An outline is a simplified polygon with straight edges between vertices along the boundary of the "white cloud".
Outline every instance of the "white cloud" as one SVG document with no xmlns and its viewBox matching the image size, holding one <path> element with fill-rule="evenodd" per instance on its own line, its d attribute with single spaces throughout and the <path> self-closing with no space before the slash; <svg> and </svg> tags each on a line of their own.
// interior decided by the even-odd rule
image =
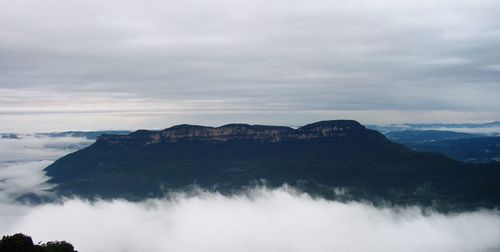
<svg viewBox="0 0 500 252">
<path fill-rule="evenodd" d="M 56 159 L 86 146 L 94 142 L 86 138 L 68 137 L 50 137 L 38 135 L 20 134 L 17 139 L 12 139 L 0 138 L 0 203 L 6 203 L 13 202 L 17 198 L 26 194 L 31 193 L 41 195 L 47 195 L 47 190 L 54 186 L 47 183 L 49 179 L 43 170 Z"/>
<path fill-rule="evenodd" d="M 177 195 L 171 199 L 151 200 L 143 202 L 129 202 L 121 200 L 89 202 L 76 199 L 67 200 L 63 202 L 23 208 L 18 216 L 9 215 L 8 225 L 0 228 L 1 233 L 23 232 L 32 235 L 35 241 L 60 240 L 71 241 L 79 251 L 99 252 L 130 251 L 184 251 L 274 251 L 420 251 L 498 251 L 500 247 L 500 213 L 496 211 L 482 211 L 448 215 L 435 213 L 422 214 L 418 208 L 391 209 L 375 207 L 360 203 L 342 203 L 313 198 L 284 188 L 273 190 L 259 188 L 245 194 L 229 196 L 200 192 L 194 195 Z"/>
<path fill-rule="evenodd" d="M 468 127 L 470 128 L 464 127 L 438 127 L 426 128 L 422 128 L 422 130 L 432 130 L 451 131 L 467 133 L 490 134 L 495 135 L 496 135 L 500 133 L 500 127 L 496 126 L 491 126 L 493 127 Z"/>
<path fill-rule="evenodd" d="M 32 193 L 41 195 L 46 194 L 45 190 L 52 188 L 53 185 L 46 183 L 49 179 L 42 170 L 52 163 L 52 161 L 45 160 L 43 161 L 22 162 L 10 163 L 0 163 L 0 202 L 8 202 L 16 199 L 16 198 L 28 193 Z"/>
<path fill-rule="evenodd" d="M 54 160 L 66 154 L 91 144 L 93 141 L 85 138 L 69 137 L 51 137 L 29 134 L 19 135 L 19 139 L 14 139 L 0 138 L 0 162 L 36 161 L 43 160 Z"/>
</svg>

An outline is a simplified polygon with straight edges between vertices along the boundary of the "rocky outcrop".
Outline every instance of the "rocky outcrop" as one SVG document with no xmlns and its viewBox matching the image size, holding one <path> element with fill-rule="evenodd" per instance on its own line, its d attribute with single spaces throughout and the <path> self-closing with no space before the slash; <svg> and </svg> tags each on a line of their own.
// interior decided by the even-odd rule
<svg viewBox="0 0 500 252">
<path fill-rule="evenodd" d="M 169 143 L 185 141 L 200 141 L 219 142 L 248 140 L 253 141 L 274 143 L 283 141 L 341 137 L 351 134 L 361 134 L 365 132 L 366 128 L 357 122 L 348 120 L 333 120 L 314 123 L 295 129 L 288 127 L 239 124 L 230 124 L 219 127 L 210 127 L 191 125 L 179 125 L 160 131 L 154 131 L 140 130 L 127 135 L 103 135 L 98 139 L 98 143 L 105 144 L 150 144 Z"/>
</svg>

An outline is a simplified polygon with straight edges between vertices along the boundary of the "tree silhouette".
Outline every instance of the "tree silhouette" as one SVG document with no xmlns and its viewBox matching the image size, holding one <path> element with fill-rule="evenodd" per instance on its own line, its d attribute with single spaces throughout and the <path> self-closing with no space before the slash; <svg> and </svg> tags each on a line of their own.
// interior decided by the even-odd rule
<svg viewBox="0 0 500 252">
<path fill-rule="evenodd" d="M 3 236 L 2 240 L 0 240 L 0 251 L 3 252 L 78 252 L 74 249 L 73 245 L 65 241 L 50 241 L 46 243 L 39 245 L 34 245 L 31 237 L 20 233 L 9 236 Z"/>
</svg>

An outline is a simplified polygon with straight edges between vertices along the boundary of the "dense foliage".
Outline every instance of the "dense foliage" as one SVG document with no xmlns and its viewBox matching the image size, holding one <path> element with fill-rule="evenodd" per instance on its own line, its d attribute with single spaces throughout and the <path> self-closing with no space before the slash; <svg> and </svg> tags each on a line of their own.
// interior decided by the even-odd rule
<svg viewBox="0 0 500 252">
<path fill-rule="evenodd" d="M 3 236 L 2 240 L 0 240 L 0 251 L 3 252 L 75 252 L 73 245 L 65 241 L 53 241 L 37 245 L 33 243 L 32 239 L 28 236 L 20 233 L 9 236 Z"/>
</svg>

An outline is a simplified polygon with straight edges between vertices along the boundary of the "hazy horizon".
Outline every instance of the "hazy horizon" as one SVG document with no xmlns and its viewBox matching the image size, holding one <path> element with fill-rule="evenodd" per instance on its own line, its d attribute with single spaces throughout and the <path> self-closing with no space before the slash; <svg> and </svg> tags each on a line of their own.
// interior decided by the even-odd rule
<svg viewBox="0 0 500 252">
<path fill-rule="evenodd" d="M 451 131 L 465 133 L 491 135 L 500 134 L 500 126 L 496 125 L 483 125 L 486 124 L 500 124 L 500 121 L 489 121 L 473 123 L 468 122 L 464 123 L 401 123 L 377 124 L 367 124 L 357 121 L 366 127 L 380 131 L 384 133 L 388 130 L 392 131 L 409 130 L 426 130 Z M 59 133 L 68 132 L 88 132 L 125 131 L 132 132 L 138 130 L 148 130 L 155 131 L 167 129 L 174 126 L 187 124 L 208 127 L 221 127 L 228 124 L 244 124 L 270 126 L 282 126 L 294 128 L 299 128 L 308 124 L 318 122 L 320 121 L 311 121 L 299 125 L 287 124 L 256 124 L 245 122 L 231 122 L 223 124 L 207 124 L 203 125 L 199 123 L 182 123 L 169 125 L 164 127 L 134 128 L 103 128 L 83 129 L 79 128 L 39 131 L 34 131 L 38 128 L 31 128 L 30 131 L 23 131 L 20 129 L 16 129 L 16 131 L 0 131 L 0 134 L 15 134 L 22 135 Z M 330 119 L 333 120 L 355 120 L 353 119 Z M 328 120 L 319 120 L 322 121 L 330 121 Z"/>
</svg>

